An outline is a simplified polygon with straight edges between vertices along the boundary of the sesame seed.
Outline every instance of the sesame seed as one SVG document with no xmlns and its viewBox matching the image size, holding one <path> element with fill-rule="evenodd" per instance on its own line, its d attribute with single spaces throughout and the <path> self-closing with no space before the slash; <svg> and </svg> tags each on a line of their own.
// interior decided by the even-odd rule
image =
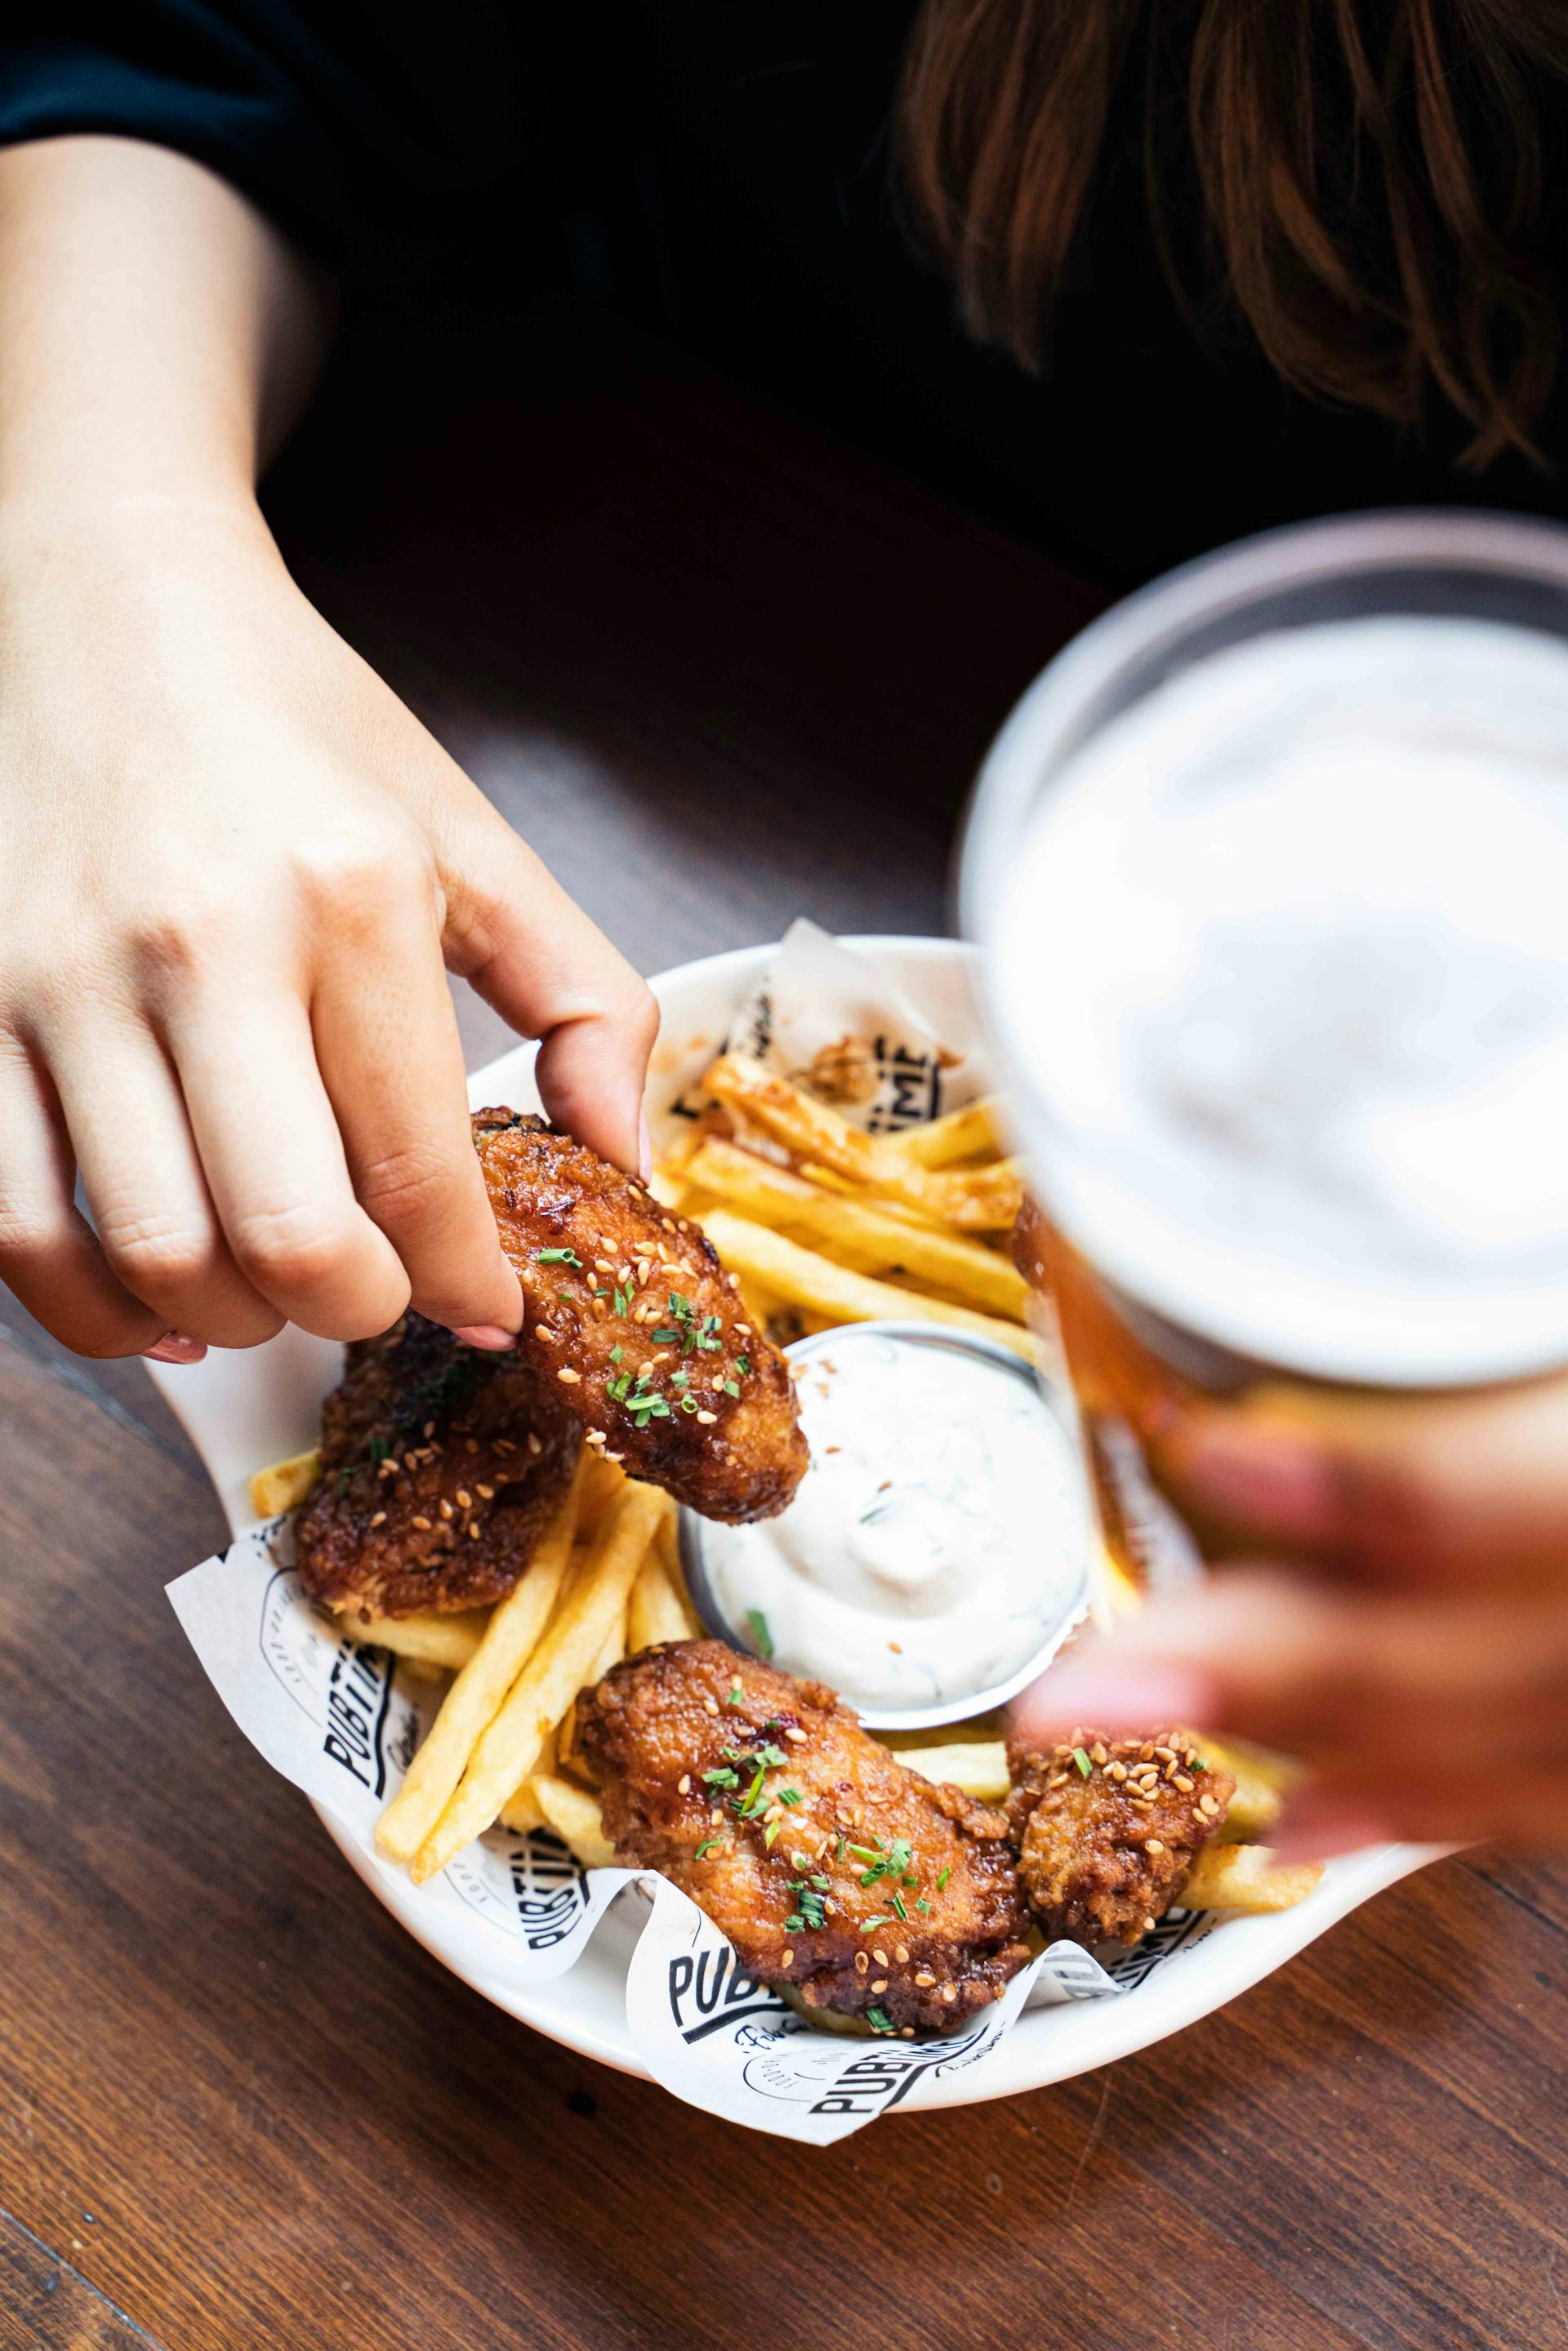
<svg viewBox="0 0 1568 2351">
<path fill-rule="evenodd" d="M 455 1499 L 459 1507 L 465 1510 L 472 1510 L 472 1496 L 466 1489 L 459 1489 L 456 1492 Z"/>
<path fill-rule="evenodd" d="M 1207 1816 L 1212 1817 L 1218 1813 L 1220 1807 L 1218 1800 L 1211 1793 L 1206 1793 L 1199 1798 L 1198 1809 Z"/>
<path fill-rule="evenodd" d="M 542 1453 L 542 1441 L 535 1432 L 529 1431 L 527 1436 L 526 1442 L 529 1454 L 537 1457 Z"/>
<path fill-rule="evenodd" d="M 1047 1790 L 1053 1790 L 1065 1784 L 1069 1775 L 1065 1771 L 1053 1774 L 1047 1782 Z"/>
<path fill-rule="evenodd" d="M 894 1958 L 896 1962 L 901 1965 L 908 1964 L 910 1955 L 906 1947 L 901 1945 L 894 1947 Z"/>
<path fill-rule="evenodd" d="M 716 1716 L 719 1711 L 718 1701 L 711 1696 L 704 1698 L 704 1708 L 706 1712 L 711 1716 Z"/>
<path fill-rule="evenodd" d="M 423 1428 L 423 1436 L 427 1439 L 434 1434 L 435 1422 L 432 1419 L 424 1422 Z"/>
<path fill-rule="evenodd" d="M 476 1456 L 479 1449 L 477 1441 L 471 1437 L 467 1437 L 465 1442 L 465 1451 L 470 1456 Z M 442 1447 L 438 1446 L 432 1449 L 439 1452 Z"/>
<path fill-rule="evenodd" d="M 1112 1761 L 1107 1768 L 1107 1776 L 1115 1782 L 1124 1782 L 1127 1777 L 1126 1766 L 1119 1761 Z"/>
<path fill-rule="evenodd" d="M 854 1955 L 853 1965 L 856 1972 L 863 1974 L 868 1971 L 869 1962 L 867 1953 L 861 1951 Z"/>
<path fill-rule="evenodd" d="M 1151 1914 L 1144 1918 L 1143 1928 L 1145 1933 L 1154 1931 L 1156 1925 L 1156 1919 Z"/>
<path fill-rule="evenodd" d="M 873 1994 L 880 1994 L 886 1991 L 889 1988 L 889 1979 L 882 1978 L 873 1980 L 869 1988 Z"/>
<path fill-rule="evenodd" d="M 786 1726 L 785 1738 L 793 1743 L 806 1743 L 808 1735 L 800 1726 Z"/>
<path fill-rule="evenodd" d="M 899 2037 L 912 2039 L 915 2037 L 915 2029 L 912 2025 L 900 2028 Z"/>
<path fill-rule="evenodd" d="M 1097 1765 L 1103 1765 L 1108 1761 L 1107 1751 L 1103 1742 L 1097 1740 L 1090 1750 L 1091 1759 Z"/>
<path fill-rule="evenodd" d="M 1165 1762 L 1171 1762 L 1176 1760 L 1175 1750 L 1166 1745 L 1159 1744 L 1154 1748 L 1154 1754 L 1161 1761 Z"/>
<path fill-rule="evenodd" d="M 1186 1772 L 1179 1772 L 1175 1775 L 1174 1783 L 1178 1790 L 1185 1794 L 1192 1793 L 1195 1782 Z"/>
<path fill-rule="evenodd" d="M 538 1340 L 550 1344 L 558 1343 L 559 1335 L 549 1325 L 540 1324 L 536 1327 L 535 1335 Z"/>
<path fill-rule="evenodd" d="M 887 1951 L 873 1947 L 872 1957 L 879 1967 L 885 1968 L 890 1964 Z"/>
<path fill-rule="evenodd" d="M 695 1416 L 700 1425 L 711 1426 L 716 1424 L 717 1416 L 714 1412 L 707 1410 L 699 1410 Z"/>
<path fill-rule="evenodd" d="M 689 1793 L 692 1786 L 691 1775 L 687 1773 L 683 1775 L 678 1782 L 678 1792 L 684 1795 Z"/>
<path fill-rule="evenodd" d="M 792 1965 L 795 1955 L 792 1948 L 787 1947 L 781 1954 L 780 1964 L 783 1968 L 787 1969 Z"/>
<path fill-rule="evenodd" d="M 371 1516 L 370 1523 L 372 1528 L 380 1525 L 385 1522 L 387 1516 L 386 1510 L 379 1510 Z"/>
<path fill-rule="evenodd" d="M 1140 1757 L 1146 1761 L 1153 1761 L 1155 1750 L 1153 1742 L 1143 1744 L 1139 1750 Z"/>
<path fill-rule="evenodd" d="M 709 1817 L 710 1824 L 717 1825 L 722 1823 L 724 1815 L 721 1807 L 716 1806 L 711 1809 Z"/>
<path fill-rule="evenodd" d="M 636 1277 L 639 1286 L 645 1286 L 651 1277 L 652 1264 L 646 1261 L 639 1261 Z"/>
<path fill-rule="evenodd" d="M 767 1807 L 761 1815 L 765 1825 L 782 1817 L 784 1808 L 781 1803 L 775 1802 Z"/>
<path fill-rule="evenodd" d="M 951 2003 L 956 2001 L 957 1995 L 956 1986 L 951 1982 L 945 1982 L 941 1988 L 939 1997 L 946 2003 Z"/>
<path fill-rule="evenodd" d="M 936 1980 L 934 1973 L 928 1970 L 922 1970 L 915 1972 L 914 1981 L 916 1986 L 924 1988 L 929 1987 L 935 1983 Z"/>
<path fill-rule="evenodd" d="M 1144 1850 L 1151 1856 L 1159 1855 L 1165 1849 L 1163 1841 L 1157 1837 L 1151 1836 L 1145 1842 Z"/>
<path fill-rule="evenodd" d="M 502 1456 L 509 1456 L 517 1449 L 514 1441 L 504 1437 L 497 1437 L 494 1441 L 494 1449 Z"/>
<path fill-rule="evenodd" d="M 621 1463 L 624 1458 L 622 1452 L 611 1450 L 607 1448 L 603 1458 L 611 1462 Z"/>
<path fill-rule="evenodd" d="M 413 1528 L 422 1531 L 430 1531 L 433 1523 L 428 1517 L 417 1515 L 413 1518 L 411 1522 Z"/>
<path fill-rule="evenodd" d="M 574 1369 L 570 1366 L 560 1366 L 556 1376 L 560 1383 L 570 1384 L 580 1384 L 580 1374 Z"/>
<path fill-rule="evenodd" d="M 466 1531 L 470 1539 L 478 1540 L 480 1533 L 480 1527 L 478 1521 L 471 1520 L 468 1523 Z"/>
<path fill-rule="evenodd" d="M 494 1499 L 496 1490 L 494 1486 L 481 1482 L 476 1484 L 476 1490 L 482 1499 L 489 1500 Z"/>
<path fill-rule="evenodd" d="M 608 1259 L 600 1258 L 593 1260 L 594 1270 L 605 1273 L 612 1273 L 615 1270 L 612 1264 Z"/>
</svg>

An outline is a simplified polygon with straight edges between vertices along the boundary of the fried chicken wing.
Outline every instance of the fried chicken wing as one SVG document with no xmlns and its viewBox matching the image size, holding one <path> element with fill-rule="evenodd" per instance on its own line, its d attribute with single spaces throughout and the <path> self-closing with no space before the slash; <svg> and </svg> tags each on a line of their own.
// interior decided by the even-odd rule
<svg viewBox="0 0 1568 2351">
<path fill-rule="evenodd" d="M 548 1387 L 514 1355 L 480 1353 L 460 1344 L 448 1332 L 411 1311 L 386 1334 L 350 1345 L 346 1376 L 323 1406 L 322 1473 L 297 1524 L 297 1561 L 306 1592 L 329 1606 L 382 1616 L 468 1608 L 506 1595 L 524 1570 L 581 1452 L 581 1430 Z"/>
<path fill-rule="evenodd" d="M 899 1765 L 823 1684 L 791 1677 L 710 1639 L 658 1646 L 615 1667 L 577 1706 L 579 1748 L 600 1785 L 604 1824 L 622 1863 L 655 1868 L 685 1889 L 731 1940 L 747 1972 L 760 1983 L 796 1989 L 803 2007 L 868 2020 L 873 2030 L 914 2034 L 953 2028 L 997 1997 L 1028 1958 L 1027 1924 L 1002 1816 Z"/>
<path fill-rule="evenodd" d="M 1049 1936 L 1135 1943 L 1176 1900 L 1193 1861 L 1223 1819 L 1236 1784 L 1230 1772 L 1205 1761 L 1196 1742 L 1184 1732 L 1155 1732 L 1145 1739 L 1103 1740 L 1089 1731 L 1045 1754 L 1017 1740 L 1009 1744 L 1009 1765 L 1013 1782 L 1006 1814 L 1019 1848 L 1019 1877 L 1030 1908 Z"/>
<path fill-rule="evenodd" d="M 538 1119 L 495 1108 L 475 1115 L 475 1138 L 505 1251 L 521 1283 L 526 1313 L 517 1353 L 549 1382 L 609 1458 L 709 1518 L 737 1522 L 774 1516 L 789 1503 L 807 1466 L 808 1452 L 787 1364 L 765 1336 L 749 1323 L 734 1282 L 696 1226 L 664 1211 L 643 1185 Z"/>
</svg>

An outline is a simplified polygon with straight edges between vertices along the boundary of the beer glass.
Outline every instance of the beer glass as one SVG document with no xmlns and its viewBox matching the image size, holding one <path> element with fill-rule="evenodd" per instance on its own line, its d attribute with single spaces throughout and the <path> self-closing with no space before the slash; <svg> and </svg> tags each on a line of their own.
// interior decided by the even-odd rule
<svg viewBox="0 0 1568 2351">
<path fill-rule="evenodd" d="M 963 927 L 981 949 L 981 995 L 1034 1195 L 1019 1236 L 1024 1270 L 1054 1308 L 1107 1547 L 1127 1574 L 1158 1584 L 1225 1540 L 1176 1509 L 1180 1431 L 1213 1402 L 1297 1426 L 1351 1409 L 1370 1426 L 1389 1399 L 1437 1410 L 1443 1395 L 1568 1367 L 1568 531 L 1530 520 L 1456 510 L 1361 515 L 1267 534 L 1193 563 L 1115 606 L 1055 659 L 1013 713 L 983 766 L 959 871 Z"/>
</svg>

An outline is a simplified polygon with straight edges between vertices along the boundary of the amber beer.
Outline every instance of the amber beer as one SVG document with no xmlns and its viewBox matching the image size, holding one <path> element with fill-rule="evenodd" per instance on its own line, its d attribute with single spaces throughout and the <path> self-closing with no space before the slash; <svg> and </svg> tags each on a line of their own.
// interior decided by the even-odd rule
<svg viewBox="0 0 1568 2351">
<path fill-rule="evenodd" d="M 1301 1425 L 1351 1409 L 1364 1436 L 1392 1398 L 1426 1414 L 1439 1398 L 1568 1367 L 1568 1183 L 1563 1149 L 1568 1062 L 1568 532 L 1500 517 L 1435 514 L 1354 517 L 1249 541 L 1155 584 L 1086 631 L 1025 697 L 987 761 L 965 845 L 965 925 L 979 946 L 988 1022 L 1041 1205 L 1019 1237 L 1026 1273 L 1053 1306 L 1107 1545 L 1123 1569 L 1145 1584 L 1189 1572 L 1224 1531 L 1183 1520 L 1173 1467 L 1192 1416 L 1217 1404 Z"/>
</svg>

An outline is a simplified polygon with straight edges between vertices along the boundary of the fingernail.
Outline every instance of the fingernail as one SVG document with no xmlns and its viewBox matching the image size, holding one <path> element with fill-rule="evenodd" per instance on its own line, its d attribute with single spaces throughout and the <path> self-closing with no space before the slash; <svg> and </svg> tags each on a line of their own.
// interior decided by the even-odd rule
<svg viewBox="0 0 1568 2351">
<path fill-rule="evenodd" d="M 1326 1860 L 1346 1853 L 1398 1841 L 1397 1833 L 1370 1809 L 1348 1799 L 1307 1790 L 1287 1800 L 1279 1822 L 1267 1836 L 1268 1845 L 1281 1862 Z"/>
<path fill-rule="evenodd" d="M 207 1353 L 206 1343 L 171 1329 L 155 1343 L 141 1351 L 144 1359 L 170 1364 L 188 1365 L 197 1364 L 204 1360 Z"/>
<path fill-rule="evenodd" d="M 1202 1727 L 1213 1719 L 1218 1697 L 1211 1677 L 1197 1668 L 1129 1656 L 1126 1662 L 1054 1667 L 1016 1703 L 1020 1720 L 1031 1733 L 1085 1727 L 1105 1731 Z"/>
<path fill-rule="evenodd" d="M 1194 1428 L 1181 1443 L 1175 1465 L 1181 1482 L 1194 1496 L 1225 1516 L 1300 1539 L 1332 1533 L 1337 1518 L 1335 1480 L 1324 1457 L 1295 1440 L 1232 1425 Z"/>
<path fill-rule="evenodd" d="M 645 1184 L 651 1178 L 652 1170 L 651 1138 L 647 1113 L 644 1106 L 639 1113 L 639 1172 L 642 1179 Z"/>
<path fill-rule="evenodd" d="M 509 1351 L 515 1346 L 517 1334 L 494 1325 L 455 1326 L 452 1334 L 460 1343 L 480 1350 L 494 1352 Z"/>
</svg>

